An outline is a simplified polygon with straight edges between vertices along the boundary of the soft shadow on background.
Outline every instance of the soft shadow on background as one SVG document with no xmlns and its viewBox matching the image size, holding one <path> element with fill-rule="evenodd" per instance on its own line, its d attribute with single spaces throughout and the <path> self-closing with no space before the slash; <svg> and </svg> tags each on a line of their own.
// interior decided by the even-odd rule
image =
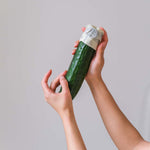
<svg viewBox="0 0 150 150">
<path fill-rule="evenodd" d="M 50 82 L 59 74 L 68 68 L 72 58 L 71 52 L 75 41 L 78 40 L 81 34 L 81 28 L 89 23 L 98 26 L 104 27 L 108 33 L 109 42 L 105 52 L 105 65 L 103 71 L 103 77 L 105 82 L 120 108 L 137 129 L 139 130 L 143 137 L 150 141 L 150 64 L 150 22 L 149 18 L 150 12 L 150 1 L 146 0 L 128 0 L 124 1 L 116 0 L 90 0 L 78 0 L 74 1 L 68 0 L 59 1 L 45 0 L 4 0 L 0 2 L 0 18 L 1 16 L 0 26 L 0 92 L 0 150 L 32 150 L 67 149 L 62 122 L 56 112 L 45 102 L 43 92 L 41 86 L 41 80 L 46 72 L 50 69 L 54 70 Z M 115 150 L 116 148 L 109 136 L 100 117 L 90 91 L 85 81 L 73 102 L 77 122 L 86 145 L 89 150 L 93 150 L 106 149 Z"/>
</svg>

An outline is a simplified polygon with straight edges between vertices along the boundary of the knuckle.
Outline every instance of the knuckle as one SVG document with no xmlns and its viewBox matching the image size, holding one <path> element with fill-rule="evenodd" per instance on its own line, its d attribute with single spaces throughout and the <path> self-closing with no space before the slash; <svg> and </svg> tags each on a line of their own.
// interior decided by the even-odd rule
<svg viewBox="0 0 150 150">
<path fill-rule="evenodd" d="M 65 82 L 66 87 L 68 87 L 68 83 L 66 79 L 64 82 Z"/>
<path fill-rule="evenodd" d="M 64 93 L 65 96 L 69 93 L 65 90 Z"/>
<path fill-rule="evenodd" d="M 64 77 L 60 77 L 60 80 L 65 83 L 66 81 Z"/>
<path fill-rule="evenodd" d="M 67 78 L 63 78 L 63 81 L 67 84 L 68 83 L 66 79 Z"/>
</svg>

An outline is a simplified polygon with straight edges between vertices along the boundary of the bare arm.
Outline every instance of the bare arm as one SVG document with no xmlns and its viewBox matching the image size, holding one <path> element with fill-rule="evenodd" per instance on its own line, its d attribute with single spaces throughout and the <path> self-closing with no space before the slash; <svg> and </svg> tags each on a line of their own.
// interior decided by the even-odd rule
<svg viewBox="0 0 150 150">
<path fill-rule="evenodd" d="M 68 150 L 86 150 L 86 147 L 85 146 L 79 130 L 75 119 L 74 114 L 70 113 L 69 114 L 65 116 L 62 118 L 65 132 L 67 143 Z"/>
<path fill-rule="evenodd" d="M 107 88 L 103 81 L 101 79 L 97 79 L 99 80 L 95 80 L 92 84 L 91 82 L 88 83 L 94 98 L 95 102 L 100 113 L 106 128 L 111 137 L 118 149 L 123 150 L 136 150 L 141 149 L 143 150 L 149 147 L 150 148 L 143 139 L 135 128 L 128 120 L 119 108 Z"/>
<path fill-rule="evenodd" d="M 96 104 L 105 126 L 108 132 L 118 149 L 123 150 L 146 150 L 150 149 L 150 143 L 144 141 L 140 134 L 138 132 L 125 116 L 119 108 L 116 103 L 103 81 L 101 76 L 101 72 L 104 65 L 104 51 L 106 47 L 108 40 L 107 34 L 105 30 L 101 28 L 104 32 L 104 37 L 103 35 L 102 41 L 97 48 L 95 57 L 92 60 L 90 67 L 86 76 L 86 80 L 90 88 L 94 98 Z M 74 47 L 78 46 L 79 41 L 76 41 Z M 72 51 L 72 54 L 75 54 L 76 50 L 76 49 Z M 85 28 L 83 26 L 82 30 L 84 33 Z"/>
<path fill-rule="evenodd" d="M 43 88 L 45 99 L 49 105 L 50 104 L 53 107 L 60 116 L 62 120 L 65 132 L 67 142 L 67 146 L 68 150 L 86 150 L 86 148 L 79 130 L 75 119 L 72 102 L 72 99 L 68 85 L 68 83 L 64 76 L 68 72 L 66 71 L 62 73 L 55 79 L 51 83 L 50 88 L 47 83 L 50 76 L 52 72 L 52 70 L 50 70 L 44 77 L 41 83 Z M 60 93 L 56 93 L 55 91 L 57 87 L 60 83 L 62 87 L 62 92 Z"/>
</svg>

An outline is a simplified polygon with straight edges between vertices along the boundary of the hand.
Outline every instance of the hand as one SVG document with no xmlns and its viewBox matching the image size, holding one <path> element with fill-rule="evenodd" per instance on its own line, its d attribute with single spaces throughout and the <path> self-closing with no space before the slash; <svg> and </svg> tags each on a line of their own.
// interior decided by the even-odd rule
<svg viewBox="0 0 150 150">
<path fill-rule="evenodd" d="M 50 86 L 48 86 L 48 80 L 51 74 L 52 74 L 52 70 L 50 69 L 48 73 L 47 72 L 41 82 L 44 93 L 45 99 L 47 102 L 49 104 L 57 111 L 61 118 L 67 113 L 71 113 L 73 112 L 72 99 L 68 85 L 68 83 L 64 76 L 66 75 L 67 71 L 65 71 L 62 73 L 56 78 L 51 82 Z M 62 92 L 60 93 L 56 93 L 55 91 L 57 87 L 58 86 L 60 85 L 61 83 L 62 88 Z"/>
<path fill-rule="evenodd" d="M 106 47 L 108 40 L 107 34 L 105 30 L 103 29 L 105 28 L 100 27 L 100 30 L 101 28 L 104 32 L 104 36 L 103 34 L 102 40 L 98 46 L 96 51 L 96 55 L 94 56 L 92 60 L 87 74 L 85 78 L 88 83 L 93 81 L 95 79 L 102 79 L 101 74 L 102 69 L 104 65 L 104 51 Z M 75 42 L 74 47 L 77 48 L 79 44 L 79 40 Z M 75 54 L 76 50 L 75 48 L 72 52 L 73 56 Z M 82 29 L 83 33 L 85 31 L 85 27 L 83 27 Z"/>
</svg>

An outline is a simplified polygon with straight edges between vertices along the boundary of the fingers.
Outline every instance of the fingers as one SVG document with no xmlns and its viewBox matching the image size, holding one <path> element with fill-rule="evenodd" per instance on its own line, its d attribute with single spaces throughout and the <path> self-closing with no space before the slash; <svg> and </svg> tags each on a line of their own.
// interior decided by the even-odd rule
<svg viewBox="0 0 150 150">
<path fill-rule="evenodd" d="M 79 40 L 77 40 L 74 45 L 75 50 L 74 48 L 72 51 L 72 55 L 74 55 L 76 52 L 76 48 L 77 48 L 79 44 Z"/>
<path fill-rule="evenodd" d="M 58 77 L 54 79 L 51 83 L 50 88 L 54 93 L 58 85 L 60 85 L 60 78 L 61 76 L 65 76 L 67 72 L 67 70 L 65 70 L 65 71 L 58 75 Z"/>
<path fill-rule="evenodd" d="M 74 47 L 77 48 L 79 44 L 79 40 L 78 40 L 74 43 Z"/>
<path fill-rule="evenodd" d="M 106 30 L 104 28 L 100 27 L 100 29 L 104 31 L 104 35 L 103 35 L 101 43 L 98 45 L 96 52 L 96 59 L 100 60 L 103 56 L 105 48 L 106 48 L 108 40 L 108 38 Z"/>
<path fill-rule="evenodd" d="M 48 82 L 47 84 L 49 78 L 52 73 L 52 72 L 51 68 L 48 72 L 48 74 L 47 72 L 41 82 L 42 87 L 44 92 L 48 92 L 47 93 L 52 91 L 50 89 L 50 87 L 49 89 Z"/>
<path fill-rule="evenodd" d="M 76 53 L 76 49 L 73 49 L 72 51 L 72 55 L 74 55 Z"/>
<path fill-rule="evenodd" d="M 74 45 L 74 48 L 77 48 L 79 44 L 79 40 L 77 40 Z M 73 49 L 72 51 L 72 55 L 74 55 L 76 53 L 76 49 Z M 80 29 L 84 32 L 86 28 L 84 27 L 83 27 Z"/>
<path fill-rule="evenodd" d="M 70 92 L 68 84 L 68 82 L 64 76 L 61 76 L 60 79 L 60 83 L 62 87 L 62 92 L 68 92 L 69 91 Z"/>
<path fill-rule="evenodd" d="M 83 27 L 80 29 L 84 32 L 86 28 L 84 27 Z"/>
<path fill-rule="evenodd" d="M 101 45 L 102 43 L 102 48 L 105 49 L 108 42 L 108 38 L 106 30 L 102 27 L 99 28 L 104 31 L 104 34 L 102 38 Z"/>
</svg>

